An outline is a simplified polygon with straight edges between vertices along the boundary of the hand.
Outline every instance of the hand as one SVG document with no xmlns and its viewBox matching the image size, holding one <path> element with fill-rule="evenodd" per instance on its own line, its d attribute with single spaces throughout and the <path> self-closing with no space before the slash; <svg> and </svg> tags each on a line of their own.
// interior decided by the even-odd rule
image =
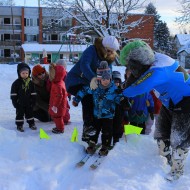
<svg viewBox="0 0 190 190">
<path fill-rule="evenodd" d="M 57 113 L 57 107 L 54 106 L 51 108 L 54 113 Z"/>
<path fill-rule="evenodd" d="M 73 106 L 76 107 L 78 106 L 78 103 L 77 102 L 73 100 L 72 103 Z"/>
<path fill-rule="evenodd" d="M 151 120 L 154 120 L 154 114 L 152 113 L 150 113 L 150 116 Z"/>
<path fill-rule="evenodd" d="M 91 80 L 90 85 L 91 90 L 94 90 L 98 88 L 97 79 L 97 77 L 93 77 Z"/>
</svg>

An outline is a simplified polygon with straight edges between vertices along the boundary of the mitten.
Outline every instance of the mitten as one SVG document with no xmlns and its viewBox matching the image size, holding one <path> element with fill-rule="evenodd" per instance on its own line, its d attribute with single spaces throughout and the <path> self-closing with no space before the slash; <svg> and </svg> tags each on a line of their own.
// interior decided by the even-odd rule
<svg viewBox="0 0 190 190">
<path fill-rule="evenodd" d="M 127 97 L 122 97 L 120 100 L 120 104 L 123 108 L 127 110 L 130 109 L 131 105 Z"/>
<path fill-rule="evenodd" d="M 93 77 L 91 80 L 90 85 L 91 90 L 94 90 L 98 88 L 98 83 L 97 85 L 98 81 L 97 83 L 97 77 Z"/>
<path fill-rule="evenodd" d="M 78 103 L 77 102 L 73 100 L 72 103 L 73 106 L 76 107 L 78 106 Z"/>
<path fill-rule="evenodd" d="M 51 108 L 54 113 L 57 113 L 57 107 L 54 106 Z"/>
</svg>

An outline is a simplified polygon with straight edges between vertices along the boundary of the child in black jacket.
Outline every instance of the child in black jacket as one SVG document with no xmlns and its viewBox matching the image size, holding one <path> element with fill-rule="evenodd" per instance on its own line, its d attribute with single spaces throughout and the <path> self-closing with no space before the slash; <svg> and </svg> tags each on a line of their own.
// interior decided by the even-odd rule
<svg viewBox="0 0 190 190">
<path fill-rule="evenodd" d="M 21 132 L 24 132 L 23 126 L 24 122 L 24 115 L 26 119 L 29 126 L 32 130 L 36 130 L 37 129 L 35 125 L 33 114 L 33 107 L 35 103 L 36 99 L 36 94 L 33 82 L 31 81 L 30 76 L 31 71 L 29 66 L 28 65 L 24 63 L 20 63 L 17 67 L 18 79 L 16 79 L 13 83 L 11 87 L 11 98 L 14 108 L 16 108 L 16 120 L 15 122 L 17 126 L 17 130 Z"/>
</svg>

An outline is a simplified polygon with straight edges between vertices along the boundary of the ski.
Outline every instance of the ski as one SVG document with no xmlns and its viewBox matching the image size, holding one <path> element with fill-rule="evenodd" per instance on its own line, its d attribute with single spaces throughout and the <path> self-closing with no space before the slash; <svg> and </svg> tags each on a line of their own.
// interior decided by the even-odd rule
<svg viewBox="0 0 190 190">
<path fill-rule="evenodd" d="M 94 155 L 96 151 L 100 148 L 101 144 L 100 143 L 96 145 L 96 149 L 94 153 L 92 154 L 87 154 L 86 152 L 86 155 L 75 165 L 78 167 L 83 167 L 81 166 L 85 165 L 86 162 Z"/>
<path fill-rule="evenodd" d="M 102 162 L 106 156 L 99 156 L 94 162 L 94 163 L 90 165 L 91 170 L 92 169 L 95 169 L 99 167 L 99 166 Z"/>
</svg>

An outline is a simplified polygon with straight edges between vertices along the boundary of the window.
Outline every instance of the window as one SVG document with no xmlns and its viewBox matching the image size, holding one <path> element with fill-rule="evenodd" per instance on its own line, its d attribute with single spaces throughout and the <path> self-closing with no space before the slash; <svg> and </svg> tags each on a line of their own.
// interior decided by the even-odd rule
<svg viewBox="0 0 190 190">
<path fill-rule="evenodd" d="M 16 25 L 20 25 L 21 23 L 21 19 L 19 18 L 15 18 L 14 21 L 15 26 Z"/>
<path fill-rule="evenodd" d="M 6 40 L 10 40 L 10 34 L 4 34 L 4 38 L 5 42 Z"/>
<path fill-rule="evenodd" d="M 4 57 L 10 57 L 10 53 L 11 55 L 10 50 L 10 49 L 4 49 Z"/>
<path fill-rule="evenodd" d="M 25 41 L 30 42 L 34 42 L 35 41 L 36 43 L 37 39 L 37 35 L 26 35 L 26 37 Z"/>
<path fill-rule="evenodd" d="M 4 24 L 12 24 L 10 22 L 10 18 L 4 18 Z"/>
<path fill-rule="evenodd" d="M 39 20 L 37 19 L 28 18 L 24 18 L 24 26 L 39 26 Z"/>
<path fill-rule="evenodd" d="M 52 34 L 51 36 L 51 40 L 56 40 L 57 42 L 58 38 L 58 35 L 56 34 Z"/>
</svg>

